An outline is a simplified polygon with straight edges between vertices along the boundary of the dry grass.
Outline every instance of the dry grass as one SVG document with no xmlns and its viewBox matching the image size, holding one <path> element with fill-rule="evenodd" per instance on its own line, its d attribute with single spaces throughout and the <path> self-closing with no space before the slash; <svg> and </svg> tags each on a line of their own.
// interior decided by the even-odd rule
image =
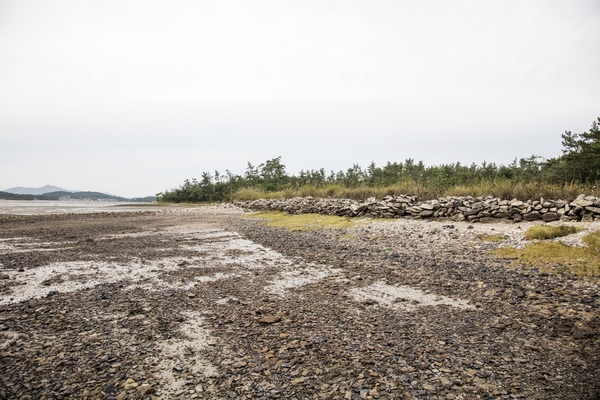
<svg viewBox="0 0 600 400">
<path fill-rule="evenodd" d="M 485 242 L 502 242 L 507 239 L 507 237 L 503 235 L 492 235 L 480 234 L 476 236 L 481 240 Z"/>
<path fill-rule="evenodd" d="M 577 184 L 561 185 L 538 183 L 513 183 L 508 181 L 492 182 L 485 182 L 469 185 L 457 185 L 445 189 L 430 185 L 426 185 L 411 181 L 405 181 L 391 186 L 381 187 L 374 187 L 364 186 L 353 188 L 348 188 L 336 184 L 332 184 L 321 187 L 307 185 L 297 188 L 291 188 L 276 192 L 266 192 L 253 188 L 242 188 L 232 195 L 232 200 L 240 200 L 275 199 L 312 196 L 319 198 L 345 198 L 363 201 L 370 197 L 381 198 L 388 195 L 414 195 L 423 200 L 434 199 L 447 196 L 491 196 L 509 200 L 514 198 L 524 201 L 541 198 L 552 199 L 561 199 L 569 201 L 574 199 L 580 194 L 584 193 L 589 195 L 600 196 L 600 187 Z"/>
<path fill-rule="evenodd" d="M 242 188 L 235 192 L 232 196 L 232 200 L 236 200 L 251 201 L 261 199 L 274 199 L 283 198 L 282 192 L 265 192 L 257 188 Z"/>
<path fill-rule="evenodd" d="M 475 197 L 482 196 L 491 196 L 509 200 L 515 198 L 522 201 L 533 200 L 542 198 L 549 199 L 561 199 L 569 201 L 573 200 L 580 194 L 584 193 L 596 196 L 600 195 L 600 190 L 598 187 L 579 184 L 560 185 L 545 183 L 512 183 L 508 181 L 502 181 L 498 182 L 482 182 L 478 184 L 465 186 L 462 185 L 451 187 L 444 191 L 444 196 L 471 196 Z"/>
<path fill-rule="evenodd" d="M 576 247 L 554 242 L 540 242 L 531 244 L 526 246 L 522 249 L 517 249 L 511 246 L 498 249 L 492 252 L 499 257 L 513 260 L 511 265 L 538 268 L 544 271 L 552 273 L 559 273 L 589 279 L 596 279 L 600 278 L 600 231 L 586 235 L 583 239 L 588 247 Z"/>
<path fill-rule="evenodd" d="M 524 233 L 524 237 L 529 240 L 545 240 L 552 239 L 569 235 L 577 232 L 582 230 L 584 228 L 580 228 L 573 226 L 568 225 L 558 226 L 541 225 L 537 226 L 534 226 L 530 228 Z"/>
<path fill-rule="evenodd" d="M 287 214 L 280 212 L 266 212 L 252 214 L 246 217 L 251 218 L 265 219 L 266 226 L 285 228 L 292 231 L 330 229 L 338 229 L 354 227 L 360 224 L 368 223 L 369 221 L 362 219 L 349 218 L 334 216 L 315 214 L 303 214 L 297 215 Z"/>
<path fill-rule="evenodd" d="M 177 207 L 207 207 L 215 205 L 219 203 L 183 203 L 163 202 L 161 202 L 163 201 L 152 204 L 154 206 L 163 206 L 168 207 L 166 206 Z"/>
</svg>

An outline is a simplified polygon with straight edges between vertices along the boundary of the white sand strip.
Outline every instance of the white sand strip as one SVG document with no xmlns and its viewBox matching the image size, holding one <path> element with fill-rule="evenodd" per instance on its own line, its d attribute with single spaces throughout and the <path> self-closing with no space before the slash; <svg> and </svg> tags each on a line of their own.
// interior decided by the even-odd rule
<svg viewBox="0 0 600 400">
<path fill-rule="evenodd" d="M 461 309 L 474 309 L 475 307 L 469 304 L 467 301 L 459 299 L 458 300 L 443 296 L 439 296 L 425 293 L 421 290 L 406 286 L 395 286 L 389 285 L 382 281 L 379 281 L 369 286 L 351 289 L 350 292 L 351 296 L 358 302 L 373 301 L 382 306 L 394 309 L 399 309 L 412 311 L 420 307 L 446 305 Z"/>
</svg>

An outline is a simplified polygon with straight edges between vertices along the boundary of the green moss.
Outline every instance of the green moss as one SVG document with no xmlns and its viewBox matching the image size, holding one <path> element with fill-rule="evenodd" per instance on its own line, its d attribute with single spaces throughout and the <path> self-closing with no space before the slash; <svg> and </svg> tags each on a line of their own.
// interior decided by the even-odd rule
<svg viewBox="0 0 600 400">
<path fill-rule="evenodd" d="M 581 228 L 567 225 L 559 226 L 540 225 L 529 228 L 525 233 L 524 237 L 529 240 L 545 240 L 560 237 L 566 236 L 577 232 L 583 229 Z"/>
<path fill-rule="evenodd" d="M 247 218 L 253 218 L 266 219 L 266 226 L 286 228 L 292 231 L 327 229 L 337 229 L 350 228 L 360 224 L 369 223 L 366 220 L 334 216 L 315 214 L 304 214 L 296 215 L 279 212 L 267 212 L 248 215 Z"/>
<path fill-rule="evenodd" d="M 587 235 L 583 239 L 588 247 L 576 247 L 554 242 L 539 242 L 527 245 L 523 249 L 519 249 L 509 246 L 495 250 L 492 253 L 501 258 L 512 260 L 511 265 L 538 268 L 544 271 L 552 273 L 561 273 L 586 278 L 600 278 L 600 231 Z"/>
</svg>

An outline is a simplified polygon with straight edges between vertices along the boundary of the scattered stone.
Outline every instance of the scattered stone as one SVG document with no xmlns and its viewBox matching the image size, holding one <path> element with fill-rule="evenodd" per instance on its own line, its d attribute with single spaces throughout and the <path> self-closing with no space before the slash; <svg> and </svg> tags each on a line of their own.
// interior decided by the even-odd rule
<svg viewBox="0 0 600 400">
<path fill-rule="evenodd" d="M 279 315 L 268 315 L 259 319 L 258 322 L 265 324 L 272 324 L 281 321 L 281 316 Z"/>
<path fill-rule="evenodd" d="M 564 200 L 539 199 L 544 201 L 522 201 L 515 199 L 509 201 L 491 197 L 448 197 L 425 201 L 420 201 L 417 197 L 401 196 L 387 196 L 380 200 L 371 198 L 363 202 L 347 199 L 321 199 L 310 197 L 299 197 L 287 199 L 262 199 L 251 201 L 235 201 L 234 205 L 246 210 L 261 211 L 283 211 L 290 214 L 312 213 L 353 217 L 390 218 L 439 219 L 448 219 L 458 222 L 466 220 L 473 222 L 495 222 L 499 219 L 508 219 L 516 222 L 524 220 L 529 221 L 543 220 L 547 222 L 555 221 L 562 217 L 572 220 L 594 220 L 588 214 L 600 217 L 600 200 L 593 196 L 582 195 L 570 203 Z M 370 240 L 376 240 L 378 236 L 372 235 Z"/>
<path fill-rule="evenodd" d="M 543 217 L 561 208 L 560 202 L 549 200 L 525 202 L 520 207 L 490 199 L 428 202 L 434 215 L 424 220 L 404 206 L 420 204 L 414 198 L 388 196 L 383 212 L 393 214 L 401 208 L 407 217 L 385 222 L 375 221 L 349 229 L 293 232 L 261 225 L 259 221 L 215 213 L 218 209 L 176 207 L 164 214 L 96 214 L 85 216 L 0 216 L 0 244 L 8 249 L 18 236 L 29 244 L 49 242 L 42 251 L 0 252 L 1 270 L 12 278 L 0 281 L 0 329 L 0 398 L 176 399 L 233 398 L 434 398 L 438 399 L 502 398 L 593 398 L 600 391 L 599 290 L 597 279 L 584 280 L 538 271 L 507 268 L 507 262 L 491 257 L 489 250 L 505 244 L 523 245 L 523 232 L 534 223 L 482 225 L 482 212 L 502 210 L 514 221 L 533 210 Z M 504 235 L 502 244 L 481 241 L 479 234 Z M 591 210 L 572 207 L 562 216 L 575 219 Z M 268 289 L 293 275 L 298 281 L 275 292 Z M 447 218 L 462 215 L 467 222 L 430 222 L 436 218 Z M 373 198 L 363 210 L 370 212 L 383 204 Z M 74 249 L 71 237 L 94 237 L 94 242 L 80 241 Z M 106 261 L 124 269 L 103 269 Z M 50 286 L 38 285 L 48 278 Z"/>
<path fill-rule="evenodd" d="M 143 384 L 139 386 L 138 385 L 137 390 L 138 392 L 143 395 L 147 395 L 151 393 L 152 393 L 153 389 L 151 385 L 147 384 Z"/>
</svg>

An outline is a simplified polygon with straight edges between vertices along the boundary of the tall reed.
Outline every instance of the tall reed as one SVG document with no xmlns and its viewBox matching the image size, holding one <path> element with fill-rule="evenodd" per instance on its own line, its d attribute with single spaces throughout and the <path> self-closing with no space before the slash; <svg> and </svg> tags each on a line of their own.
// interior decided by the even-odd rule
<svg viewBox="0 0 600 400">
<path fill-rule="evenodd" d="M 489 182 L 485 181 L 468 185 L 459 185 L 442 188 L 431 185 L 426 185 L 411 181 L 405 181 L 389 186 L 378 187 L 362 186 L 349 188 L 336 184 L 330 184 L 318 187 L 311 185 L 307 185 L 296 188 L 288 188 L 280 191 L 268 192 L 253 188 L 244 188 L 237 191 L 232 195 L 232 200 L 239 200 L 276 199 L 311 196 L 318 198 L 345 198 L 363 201 L 371 197 L 380 199 L 388 195 L 409 195 L 416 196 L 423 200 L 427 200 L 450 196 L 491 196 L 509 200 L 514 199 L 525 201 L 543 198 L 548 199 L 561 199 L 569 201 L 575 199 L 578 195 L 583 193 L 600 197 L 600 190 L 597 186 L 593 186 L 574 183 L 565 185 L 561 185 L 546 183 L 516 183 L 508 181 Z"/>
</svg>

